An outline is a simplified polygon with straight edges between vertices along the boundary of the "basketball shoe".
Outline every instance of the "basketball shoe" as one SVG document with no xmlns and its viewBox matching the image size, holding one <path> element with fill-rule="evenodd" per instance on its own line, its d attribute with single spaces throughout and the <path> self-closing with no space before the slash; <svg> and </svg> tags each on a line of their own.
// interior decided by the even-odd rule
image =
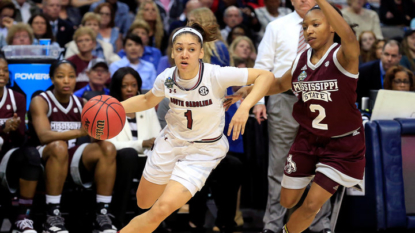
<svg viewBox="0 0 415 233">
<path fill-rule="evenodd" d="M 49 204 L 49 210 L 47 214 L 45 223 L 43 225 L 43 233 L 69 233 L 69 232 L 65 227 L 64 219 L 61 215 L 59 208 L 59 205 Z"/>
<path fill-rule="evenodd" d="M 108 204 L 101 203 L 97 203 L 97 211 L 96 218 L 94 222 L 94 228 L 93 233 L 117 233 L 117 228 L 113 225 L 108 212 Z"/>
<path fill-rule="evenodd" d="M 37 232 L 33 227 L 33 221 L 28 218 L 25 218 L 28 216 L 22 216 L 22 218 L 19 217 L 14 223 L 12 233 L 37 233 Z"/>
</svg>

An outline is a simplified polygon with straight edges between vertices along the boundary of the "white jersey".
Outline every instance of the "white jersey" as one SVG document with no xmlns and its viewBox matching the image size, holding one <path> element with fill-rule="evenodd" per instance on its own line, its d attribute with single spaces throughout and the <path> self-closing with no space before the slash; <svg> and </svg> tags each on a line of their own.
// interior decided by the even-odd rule
<svg viewBox="0 0 415 233">
<path fill-rule="evenodd" d="M 177 138 L 187 141 L 194 141 L 211 142 L 219 140 L 222 136 L 225 122 L 225 110 L 223 106 L 223 101 L 226 94 L 226 89 L 230 86 L 241 86 L 246 85 L 248 78 L 248 71 L 246 68 L 222 67 L 206 63 L 200 62 L 198 75 L 195 78 L 195 84 L 188 89 L 183 88 L 184 82 L 179 81 L 178 74 L 176 67 L 169 68 L 159 75 L 154 84 L 152 91 L 155 96 L 168 98 L 170 101 L 169 106 L 170 108 L 165 117 L 167 124 L 167 130 L 173 134 Z"/>
</svg>

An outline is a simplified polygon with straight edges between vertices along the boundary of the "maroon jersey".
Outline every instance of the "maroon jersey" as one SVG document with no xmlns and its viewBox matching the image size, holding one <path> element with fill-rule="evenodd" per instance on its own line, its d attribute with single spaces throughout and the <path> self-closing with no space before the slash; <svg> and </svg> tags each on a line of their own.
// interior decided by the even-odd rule
<svg viewBox="0 0 415 233">
<path fill-rule="evenodd" d="M 292 115 L 298 123 L 307 130 L 312 133 L 319 136 L 329 137 L 338 136 L 350 133 L 362 126 L 362 118 L 355 104 L 357 80 L 358 76 L 347 72 L 340 64 L 337 59 L 337 52 L 341 46 L 335 42 L 329 49 L 319 62 L 314 65 L 310 61 L 312 53 L 311 49 L 304 52 L 299 55 L 294 62 L 292 70 L 292 90 L 298 95 L 298 101 L 294 106 Z"/>
<path fill-rule="evenodd" d="M 23 95 L 5 87 L 3 89 L 3 95 L 0 101 L 0 126 L 4 125 L 8 119 L 12 118 L 15 113 L 20 117 L 21 123 L 17 131 L 11 131 L 7 134 L 5 133 L 1 133 L 0 136 L 3 140 L 3 145 L 1 148 L 1 155 L 5 153 L 10 149 L 17 146 L 20 146 L 24 140 L 25 123 L 26 105 L 26 101 Z"/>
<path fill-rule="evenodd" d="M 82 99 L 74 95 L 71 96 L 69 103 L 65 106 L 60 103 L 55 97 L 51 91 L 46 91 L 39 95 L 47 102 L 48 106 L 48 111 L 47 115 L 50 123 L 51 130 L 54 131 L 60 132 L 77 129 L 81 129 L 81 116 L 83 104 Z M 76 139 L 68 140 L 68 150 L 76 145 Z"/>
</svg>

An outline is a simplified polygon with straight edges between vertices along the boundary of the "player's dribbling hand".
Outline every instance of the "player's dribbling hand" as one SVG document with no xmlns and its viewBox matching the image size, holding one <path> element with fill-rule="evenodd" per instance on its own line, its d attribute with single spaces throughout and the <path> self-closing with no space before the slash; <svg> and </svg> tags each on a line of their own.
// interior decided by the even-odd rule
<svg viewBox="0 0 415 233">
<path fill-rule="evenodd" d="M 232 140 L 237 140 L 240 134 L 244 135 L 245 126 L 249 116 L 249 109 L 245 109 L 242 107 L 240 107 L 236 112 L 233 117 L 229 125 L 228 131 L 227 135 L 230 136 L 233 129 L 232 137 Z"/>
</svg>

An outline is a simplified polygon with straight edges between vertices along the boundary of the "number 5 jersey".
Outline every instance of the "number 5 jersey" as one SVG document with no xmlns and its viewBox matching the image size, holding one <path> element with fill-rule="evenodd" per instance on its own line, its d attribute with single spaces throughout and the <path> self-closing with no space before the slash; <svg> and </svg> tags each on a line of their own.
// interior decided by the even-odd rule
<svg viewBox="0 0 415 233">
<path fill-rule="evenodd" d="M 361 116 L 355 104 L 356 100 L 356 90 L 358 74 L 352 74 L 345 70 L 340 64 L 337 59 L 337 52 L 339 51 L 340 45 L 335 42 L 317 64 L 312 64 L 310 60 L 312 53 L 312 49 L 309 49 L 297 56 L 292 68 L 292 89 L 298 97 L 298 101 L 294 106 L 292 115 L 300 125 L 308 131 L 317 136 L 332 137 L 346 135 L 356 130 L 362 126 L 362 121 Z"/>
</svg>

